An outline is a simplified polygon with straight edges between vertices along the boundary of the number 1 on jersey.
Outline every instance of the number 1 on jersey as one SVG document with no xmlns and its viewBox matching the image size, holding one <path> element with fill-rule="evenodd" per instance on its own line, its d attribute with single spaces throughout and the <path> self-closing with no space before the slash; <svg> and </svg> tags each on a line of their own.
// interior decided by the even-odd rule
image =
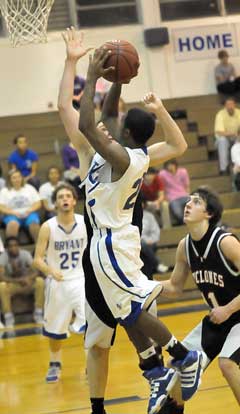
<svg viewBox="0 0 240 414">
<path fill-rule="evenodd" d="M 219 305 L 216 298 L 214 293 L 213 292 L 209 292 L 208 294 L 208 298 L 211 302 L 213 308 L 215 308 L 219 306 Z"/>
</svg>

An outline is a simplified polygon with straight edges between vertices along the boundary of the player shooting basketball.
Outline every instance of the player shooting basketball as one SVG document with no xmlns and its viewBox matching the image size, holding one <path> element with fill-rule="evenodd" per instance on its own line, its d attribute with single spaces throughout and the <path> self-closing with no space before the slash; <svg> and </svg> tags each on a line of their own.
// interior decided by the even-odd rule
<svg viewBox="0 0 240 414">
<path fill-rule="evenodd" d="M 67 47 L 67 58 L 60 91 L 59 106 L 61 118 L 69 135 L 79 154 L 82 180 L 87 175 L 85 182 L 87 199 L 86 204 L 93 232 L 90 251 L 92 265 L 104 298 L 113 316 L 130 332 L 141 358 L 146 359 L 146 337 L 154 339 L 157 343 L 165 347 L 176 360 L 181 361 L 178 365 L 183 372 L 193 372 L 192 383 L 183 388 L 184 399 L 189 399 L 198 388 L 201 371 L 201 353 L 195 352 L 189 353 L 157 318 L 151 316 L 146 310 L 161 291 L 161 283 L 147 280 L 140 270 L 142 264 L 139 258 L 140 244 L 138 228 L 131 225 L 133 210 L 143 174 L 147 170 L 149 162 L 153 165 L 182 154 L 187 146 L 182 133 L 163 106 L 161 101 L 152 94 L 148 94 L 144 100 L 146 108 L 155 113 L 159 119 L 167 138 L 166 142 L 155 144 L 147 149 L 145 144 L 154 131 L 155 123 L 154 117 L 148 112 L 135 108 L 128 112 L 122 126 L 121 137 L 123 145 L 108 137 L 105 133 L 95 126 L 93 100 L 97 78 L 109 72 L 112 68 L 104 69 L 103 65 L 109 54 L 107 50 L 97 50 L 90 62 L 87 81 L 81 103 L 80 133 L 78 129 L 79 114 L 71 106 L 73 74 L 77 60 L 87 53 L 74 30 L 69 30 L 64 36 Z M 154 387 L 154 391 L 150 396 L 149 413 L 156 413 L 164 402 L 169 389 L 174 381 L 175 374 L 159 366 L 153 366 L 145 370 L 144 375 Z M 121 88 L 118 84 L 114 84 L 110 92 L 117 97 Z M 88 325 L 86 341 L 90 331 Z"/>
</svg>

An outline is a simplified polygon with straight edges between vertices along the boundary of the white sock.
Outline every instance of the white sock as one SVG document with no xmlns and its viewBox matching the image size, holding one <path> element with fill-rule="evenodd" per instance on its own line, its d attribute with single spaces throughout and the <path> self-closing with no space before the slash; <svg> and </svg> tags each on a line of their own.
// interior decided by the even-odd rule
<svg viewBox="0 0 240 414">
<path fill-rule="evenodd" d="M 177 340 L 175 337 L 175 336 L 172 335 L 172 336 L 169 342 L 165 345 L 164 344 L 164 349 L 167 349 L 174 346 L 178 341 Z"/>
<path fill-rule="evenodd" d="M 147 359 L 152 356 L 156 354 L 156 352 L 154 346 L 152 346 L 150 347 L 144 351 L 140 353 L 139 354 L 142 359 Z"/>
<path fill-rule="evenodd" d="M 52 352 L 50 349 L 50 362 L 61 362 L 61 350 L 60 350 L 56 352 Z"/>
</svg>

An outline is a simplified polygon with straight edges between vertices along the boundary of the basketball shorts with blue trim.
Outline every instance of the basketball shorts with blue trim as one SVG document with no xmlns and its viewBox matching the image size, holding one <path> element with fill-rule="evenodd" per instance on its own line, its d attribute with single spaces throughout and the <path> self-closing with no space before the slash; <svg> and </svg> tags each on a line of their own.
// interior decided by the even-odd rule
<svg viewBox="0 0 240 414">
<path fill-rule="evenodd" d="M 85 325 L 85 288 L 84 283 L 85 283 L 83 275 L 81 277 L 70 280 L 58 281 L 48 278 L 47 280 L 45 297 L 44 314 L 44 320 L 43 335 L 57 339 L 63 339 L 69 337 L 69 331 L 68 329 L 74 312 L 79 325 Z"/>
<path fill-rule="evenodd" d="M 101 237 L 99 230 L 94 231 L 91 242 L 90 255 L 92 265 L 99 285 L 106 302 L 115 319 L 122 325 L 130 325 L 134 323 L 142 310 L 147 309 L 160 293 L 162 289 L 161 283 L 149 280 L 141 271 L 142 263 L 140 256 L 140 249 L 139 230 L 131 225 L 131 233 L 129 233 L 129 227 L 127 226 L 123 230 L 113 231 L 109 229 L 101 230 Z"/>
</svg>

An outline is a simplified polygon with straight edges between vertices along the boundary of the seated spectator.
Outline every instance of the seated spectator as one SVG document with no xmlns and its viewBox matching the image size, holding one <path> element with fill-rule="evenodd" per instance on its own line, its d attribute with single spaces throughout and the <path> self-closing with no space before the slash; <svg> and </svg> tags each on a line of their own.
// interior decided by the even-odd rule
<svg viewBox="0 0 240 414">
<path fill-rule="evenodd" d="M 153 274 L 157 272 L 160 273 L 164 273 L 168 271 L 168 266 L 162 264 L 156 254 L 157 248 L 157 244 L 160 239 L 160 228 L 154 214 L 146 209 L 147 204 L 144 196 L 142 200 L 143 212 L 142 230 L 141 239 L 141 258 L 144 264 L 142 271 L 149 279 L 153 279 Z"/>
<path fill-rule="evenodd" d="M 233 166 L 233 170 L 234 186 L 237 191 L 240 191 L 240 137 L 239 135 L 234 145 L 232 146 L 231 151 L 231 159 Z"/>
<path fill-rule="evenodd" d="M 33 318 L 36 323 L 43 323 L 44 284 L 43 277 L 39 277 L 32 267 L 33 260 L 31 255 L 27 250 L 20 249 L 18 239 L 14 237 L 7 238 L 5 243 L 6 251 L 0 255 L 0 290 L 1 308 L 4 314 L 5 323 L 6 327 L 12 327 L 15 322 L 11 304 L 11 299 L 16 295 L 29 295 L 34 293 L 35 299 L 35 307 L 33 315 Z"/>
<path fill-rule="evenodd" d="M 79 174 L 79 160 L 77 152 L 71 142 L 70 142 L 64 146 L 62 150 L 62 156 L 64 167 L 65 170 L 63 175 L 65 180 L 71 184 L 72 185 L 73 185 L 76 190 L 79 197 L 80 197 L 80 191 L 79 186 L 81 182 Z"/>
<path fill-rule="evenodd" d="M 3 174 L 1 164 L 0 167 L 0 190 L 6 186 L 6 181 L 2 176 Z"/>
<path fill-rule="evenodd" d="M 85 80 L 83 77 L 76 74 L 75 75 L 74 82 L 74 86 L 73 107 L 77 110 L 79 110 L 80 106 L 80 101 L 82 96 L 86 81 Z"/>
<path fill-rule="evenodd" d="M 147 206 L 149 210 L 156 214 L 156 217 L 161 224 L 162 227 L 165 228 L 170 227 L 170 219 L 168 209 L 168 203 L 166 203 L 164 195 L 164 186 L 163 182 L 158 173 L 157 169 L 150 167 L 144 177 L 141 189 L 143 196 L 147 202 Z"/>
<path fill-rule="evenodd" d="M 168 161 L 164 165 L 164 169 L 160 171 L 159 175 L 163 182 L 164 186 L 165 198 L 169 202 L 169 206 L 170 212 L 176 224 L 180 225 L 183 224 L 183 218 L 184 208 L 186 203 L 188 199 L 190 189 L 189 186 L 189 177 L 188 173 L 186 169 L 178 166 L 177 160 L 173 159 Z"/>
<path fill-rule="evenodd" d="M 220 62 L 215 68 L 215 76 L 217 91 L 220 93 L 233 96 L 239 92 L 240 92 L 240 77 L 236 77 L 236 72 L 234 67 L 233 64 L 229 63 L 229 56 L 226 50 L 222 50 L 218 52 L 218 57 L 220 61 Z"/>
<path fill-rule="evenodd" d="M 20 171 L 24 178 L 25 183 L 31 184 L 33 186 L 38 190 L 40 185 L 40 179 L 36 176 L 37 170 L 38 160 L 39 158 L 36 152 L 28 148 L 28 143 L 27 139 L 23 134 L 19 134 L 19 135 L 15 137 L 13 142 L 16 146 L 16 150 L 10 154 L 8 159 L 9 167 L 9 171 L 14 169 Z"/>
<path fill-rule="evenodd" d="M 8 187 L 4 188 L 0 191 L 0 211 L 3 215 L 3 222 L 6 226 L 6 237 L 12 236 L 17 237 L 19 232 L 20 227 L 27 229 L 35 242 L 38 236 L 40 225 L 39 226 L 40 220 L 37 212 L 41 206 L 40 198 L 38 193 L 34 187 L 28 184 L 25 184 L 24 179 L 20 171 L 14 170 L 9 173 L 9 183 Z"/>
<path fill-rule="evenodd" d="M 56 215 L 55 205 L 52 201 L 52 195 L 55 189 L 61 182 L 61 173 L 59 168 L 54 166 L 53 166 L 49 168 L 47 176 L 49 181 L 40 186 L 39 192 L 42 203 L 45 213 L 45 220 L 46 220 Z"/>
<path fill-rule="evenodd" d="M 224 108 L 217 112 L 215 119 L 215 124 L 214 128 L 216 140 L 216 145 L 218 153 L 220 175 L 225 175 L 229 173 L 230 156 L 229 155 L 231 145 L 232 145 L 237 137 L 240 126 L 240 109 L 236 108 L 236 103 L 234 98 L 229 98 L 225 101 Z"/>
</svg>

